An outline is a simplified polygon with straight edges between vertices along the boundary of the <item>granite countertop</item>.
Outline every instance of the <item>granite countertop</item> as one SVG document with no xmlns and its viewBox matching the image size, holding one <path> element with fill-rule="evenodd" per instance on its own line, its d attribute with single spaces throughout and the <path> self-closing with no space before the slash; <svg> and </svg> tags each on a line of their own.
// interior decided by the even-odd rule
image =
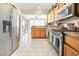
<svg viewBox="0 0 79 59">
<path fill-rule="evenodd" d="M 69 30 L 62 30 L 56 29 L 52 29 L 52 31 L 60 32 L 64 32 L 63 33 L 69 36 L 74 37 L 78 39 L 79 39 L 79 31 L 75 31 Z"/>
<path fill-rule="evenodd" d="M 65 32 L 63 33 L 69 36 L 74 37 L 78 39 L 79 39 L 79 32 Z"/>
<path fill-rule="evenodd" d="M 32 26 L 32 28 L 46 28 L 46 26 Z"/>
</svg>

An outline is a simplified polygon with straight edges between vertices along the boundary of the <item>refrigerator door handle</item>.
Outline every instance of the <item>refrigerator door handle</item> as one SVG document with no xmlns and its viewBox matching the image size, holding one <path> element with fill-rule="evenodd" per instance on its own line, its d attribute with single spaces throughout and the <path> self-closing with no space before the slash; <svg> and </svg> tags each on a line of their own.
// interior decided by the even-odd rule
<svg viewBox="0 0 79 59">
<path fill-rule="evenodd" d="M 12 30 L 12 26 L 11 15 L 10 18 L 10 24 L 9 28 L 10 32 L 10 37 L 11 39 Z"/>
</svg>

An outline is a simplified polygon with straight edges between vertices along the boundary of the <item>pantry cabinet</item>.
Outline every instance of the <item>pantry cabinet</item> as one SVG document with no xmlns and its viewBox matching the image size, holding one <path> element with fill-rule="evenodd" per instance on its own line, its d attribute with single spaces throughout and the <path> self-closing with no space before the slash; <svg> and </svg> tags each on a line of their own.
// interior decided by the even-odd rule
<svg viewBox="0 0 79 59">
<path fill-rule="evenodd" d="M 65 38 L 64 42 L 65 40 L 64 45 L 64 56 L 79 56 L 79 38 L 76 38 L 72 36 L 66 35 L 65 34 Z"/>
</svg>

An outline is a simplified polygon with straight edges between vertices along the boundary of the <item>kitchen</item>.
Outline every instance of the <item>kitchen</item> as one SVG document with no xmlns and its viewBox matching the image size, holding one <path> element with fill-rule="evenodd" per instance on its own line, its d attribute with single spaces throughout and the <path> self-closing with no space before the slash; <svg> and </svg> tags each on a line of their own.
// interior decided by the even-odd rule
<svg viewBox="0 0 79 59">
<path fill-rule="evenodd" d="M 79 3 L 3 3 L 1 4 L 0 5 L 0 14 L 1 12 L 0 19 L 0 56 L 79 56 L 79 39 L 78 41 L 79 37 Z M 7 41 L 6 39 L 7 37 Z"/>
<path fill-rule="evenodd" d="M 78 42 L 79 37 L 78 39 L 79 35 L 79 28 L 78 21 L 79 23 L 78 14 L 78 8 L 79 10 L 78 6 L 79 7 L 77 3 L 75 4 L 70 4 L 72 3 L 68 4 L 64 3 L 62 4 L 58 4 L 51 8 L 54 8 L 53 11 L 51 9 L 49 14 L 48 17 L 49 17 L 48 22 L 49 22 L 48 25 L 48 29 L 49 29 L 48 33 L 52 35 L 48 35 L 50 36 L 49 39 L 50 37 L 49 43 L 50 41 L 53 47 L 54 47 L 58 54 L 58 55 L 69 56 L 78 56 L 79 55 L 78 46 L 79 48 L 78 44 L 79 40 Z M 52 13 L 53 16 L 51 18 L 53 18 L 53 20 L 50 19 L 50 14 Z M 56 11 L 57 10 L 59 11 Z"/>
</svg>

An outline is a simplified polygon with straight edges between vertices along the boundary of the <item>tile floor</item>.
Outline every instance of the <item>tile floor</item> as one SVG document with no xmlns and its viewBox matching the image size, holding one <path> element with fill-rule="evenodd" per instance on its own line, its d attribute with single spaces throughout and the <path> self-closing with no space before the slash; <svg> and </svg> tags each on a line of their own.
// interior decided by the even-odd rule
<svg viewBox="0 0 79 59">
<path fill-rule="evenodd" d="M 28 47 L 27 48 L 19 46 L 19 48 L 10 56 L 56 56 L 56 53 L 53 48 L 52 50 L 46 39 L 32 39 L 32 44 Z"/>
</svg>

